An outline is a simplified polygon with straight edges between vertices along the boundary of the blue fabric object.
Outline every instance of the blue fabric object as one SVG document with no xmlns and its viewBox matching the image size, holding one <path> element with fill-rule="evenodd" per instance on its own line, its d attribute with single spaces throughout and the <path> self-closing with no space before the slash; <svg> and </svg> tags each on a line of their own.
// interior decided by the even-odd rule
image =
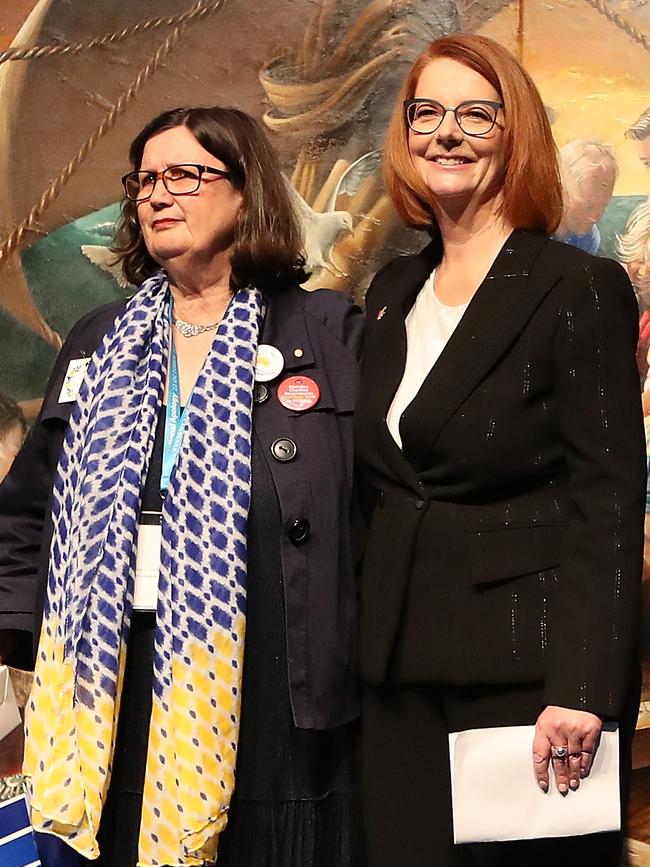
<svg viewBox="0 0 650 867">
<path fill-rule="evenodd" d="M 39 864 L 38 856 L 31 827 L 25 796 L 20 796 L 0 806 L 0 864 L 4 867 L 25 867 Z"/>
<path fill-rule="evenodd" d="M 24 795 L 12 799 L 0 805 L 0 846 L 2 838 L 30 826 L 29 819 L 25 798 Z"/>
<path fill-rule="evenodd" d="M 582 250 L 591 254 L 596 254 L 600 248 L 601 240 L 601 235 L 597 225 L 594 225 L 589 233 L 583 234 L 568 234 L 561 238 L 563 242 Z"/>
</svg>

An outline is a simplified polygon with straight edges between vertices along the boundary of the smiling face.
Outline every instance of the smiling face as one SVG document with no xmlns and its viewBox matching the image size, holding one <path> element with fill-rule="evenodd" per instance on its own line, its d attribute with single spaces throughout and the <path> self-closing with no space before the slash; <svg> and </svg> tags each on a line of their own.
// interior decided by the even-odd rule
<svg viewBox="0 0 650 867">
<path fill-rule="evenodd" d="M 150 199 L 137 204 L 137 214 L 146 247 L 153 259 L 169 271 L 179 273 L 211 262 L 215 257 L 227 254 L 232 244 L 242 197 L 229 180 L 215 175 L 204 174 L 198 191 L 184 195 L 172 195 L 166 189 L 161 179 L 157 181 Z M 139 170 L 158 172 L 172 165 L 194 163 L 228 171 L 228 167 L 203 147 L 187 127 L 179 126 L 158 133 L 146 142 Z"/>
<path fill-rule="evenodd" d="M 436 208 L 464 208 L 471 202 L 476 208 L 495 210 L 498 205 L 502 186 L 504 165 L 503 140 L 503 111 L 499 110 L 495 127 L 486 135 L 479 137 L 466 135 L 459 127 L 452 112 L 447 112 L 442 123 L 434 133 L 423 135 L 409 130 L 408 145 L 414 167 L 435 198 Z M 434 59 L 424 68 L 416 87 L 414 98 L 429 98 L 447 107 L 454 107 L 463 102 L 477 100 L 501 101 L 500 96 L 493 86 L 477 72 L 452 59 L 443 57 Z"/>
</svg>

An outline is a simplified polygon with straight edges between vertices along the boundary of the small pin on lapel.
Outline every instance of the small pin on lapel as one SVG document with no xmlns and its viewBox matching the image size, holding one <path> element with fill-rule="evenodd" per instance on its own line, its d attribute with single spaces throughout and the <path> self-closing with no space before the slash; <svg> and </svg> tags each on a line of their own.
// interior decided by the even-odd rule
<svg viewBox="0 0 650 867">
<path fill-rule="evenodd" d="M 387 305 L 386 305 L 379 310 L 376 317 L 377 321 L 381 320 L 386 312 L 387 310 Z"/>
</svg>

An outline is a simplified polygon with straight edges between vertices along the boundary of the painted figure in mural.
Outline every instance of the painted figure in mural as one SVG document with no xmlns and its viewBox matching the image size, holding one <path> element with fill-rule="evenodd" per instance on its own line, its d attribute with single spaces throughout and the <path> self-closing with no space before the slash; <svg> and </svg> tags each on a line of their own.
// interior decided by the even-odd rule
<svg viewBox="0 0 650 867">
<path fill-rule="evenodd" d="M 650 306 L 650 202 L 644 202 L 633 211 L 629 218 L 624 231 L 617 239 L 617 258 L 626 268 L 636 294 L 640 313 L 646 312 Z"/>
<path fill-rule="evenodd" d="M 647 374 L 650 367 L 650 202 L 645 202 L 638 206 L 630 215 L 624 231 L 617 239 L 617 257 L 627 270 L 636 294 L 639 310 L 639 337 L 637 349 L 637 362 L 643 388 L 642 399 L 647 451 L 650 458 L 650 379 Z M 650 487 L 646 499 L 646 517 L 644 539 L 644 580 L 650 579 Z"/>
<path fill-rule="evenodd" d="M 18 404 L 6 395 L 0 394 L 0 483 L 10 470 L 12 464 L 22 445 L 27 432 L 27 425 L 23 414 Z"/>
<path fill-rule="evenodd" d="M 556 238 L 595 255 L 600 248 L 601 236 L 597 225 L 611 198 L 618 173 L 615 150 L 612 146 L 596 140 L 575 139 L 560 149 L 560 163 L 564 194 L 564 213 L 556 234 Z"/>
<path fill-rule="evenodd" d="M 97 858 L 102 867 L 169 864 L 219 866 L 336 867 L 360 865 L 352 791 L 352 756 L 358 715 L 353 662 L 356 593 L 350 554 L 351 443 L 362 314 L 340 292 L 302 290 L 303 266 L 299 227 L 275 156 L 259 124 L 241 111 L 217 108 L 166 111 L 147 125 L 132 143 L 117 248 L 126 279 L 141 286 L 129 302 L 115 302 L 86 316 L 72 331 L 57 361 L 39 417 L 0 493 L 0 585 L 4 602 L 1 626 L 29 628 L 30 607 L 44 610 L 26 726 L 25 773 L 31 778 L 33 818 L 45 867 L 55 862 L 66 845 L 66 865 Z"/>
<path fill-rule="evenodd" d="M 630 767 L 630 745 L 639 702 L 638 625 L 645 489 L 645 449 L 636 363 L 637 307 L 627 275 L 619 265 L 549 239 L 562 214 L 561 182 L 550 127 L 537 89 L 519 63 L 499 43 L 474 35 L 455 35 L 434 41 L 411 68 L 391 123 L 386 148 L 386 179 L 396 208 L 408 225 L 426 231 L 433 240 L 419 255 L 394 260 L 377 275 L 367 294 L 367 339 L 355 434 L 368 528 L 361 588 L 362 758 L 365 822 L 370 867 L 585 864 L 616 867 L 623 834 L 609 833 L 563 839 L 453 845 L 448 732 L 496 726 L 531 725 L 530 766 L 543 796 L 555 787 L 570 799 L 580 798 L 582 780 L 589 775 L 604 719 L 619 721 L 624 802 Z"/>
<path fill-rule="evenodd" d="M 638 206 L 629 217 L 624 232 L 617 237 L 616 250 L 617 259 L 626 268 L 636 294 L 639 310 L 639 340 L 637 354 L 639 371 L 644 382 L 648 371 L 648 350 L 650 346 L 650 202 L 645 202 Z M 646 387 L 650 386 L 647 382 Z"/>
<path fill-rule="evenodd" d="M 641 114 L 637 120 L 626 132 L 626 137 L 636 142 L 639 158 L 646 168 L 650 169 L 650 107 Z"/>
</svg>

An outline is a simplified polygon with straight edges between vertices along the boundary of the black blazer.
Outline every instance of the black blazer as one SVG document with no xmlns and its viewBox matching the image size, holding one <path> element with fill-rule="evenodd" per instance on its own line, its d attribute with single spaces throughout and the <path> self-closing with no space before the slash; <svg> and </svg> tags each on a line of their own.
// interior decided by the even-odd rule
<svg viewBox="0 0 650 867">
<path fill-rule="evenodd" d="M 359 355 L 363 323 L 362 312 L 340 293 L 324 290 L 309 293 L 296 287 L 278 291 L 270 297 L 259 342 L 275 345 L 285 357 L 285 371 L 270 385 L 270 397 L 253 408 L 253 446 L 265 456 L 277 490 L 283 522 L 281 553 L 284 583 L 290 692 L 294 720 L 300 728 L 323 728 L 343 723 L 357 715 L 356 676 L 357 619 L 356 614 L 357 590 L 352 568 L 350 520 L 352 477 L 352 417 L 359 377 Z M 59 356 L 46 391 L 42 410 L 0 491 L 0 629 L 27 630 L 38 638 L 46 585 L 47 565 L 52 529 L 49 503 L 58 459 L 72 405 L 57 401 L 70 359 L 91 355 L 121 310 L 122 301 L 91 312 L 73 328 Z M 321 398 L 311 411 L 290 412 L 277 400 L 276 387 L 287 375 L 303 372 L 318 383 Z M 274 458 L 270 447 L 279 438 L 291 439 L 298 448 L 294 459 L 285 463 Z"/>
<path fill-rule="evenodd" d="M 390 435 L 384 419 L 404 370 L 406 347 L 404 317 L 442 252 L 435 242 L 418 255 L 394 260 L 377 275 L 368 293 L 365 364 L 356 416 L 356 447 L 369 518 L 361 594 L 361 671 L 367 682 L 495 684 L 544 679 L 546 703 L 577 708 L 616 717 L 636 669 L 646 474 L 639 378 L 634 360 L 639 317 L 630 281 L 617 263 L 593 257 L 535 232 L 516 230 L 508 239 L 445 348 L 401 420 L 402 452 Z"/>
</svg>

